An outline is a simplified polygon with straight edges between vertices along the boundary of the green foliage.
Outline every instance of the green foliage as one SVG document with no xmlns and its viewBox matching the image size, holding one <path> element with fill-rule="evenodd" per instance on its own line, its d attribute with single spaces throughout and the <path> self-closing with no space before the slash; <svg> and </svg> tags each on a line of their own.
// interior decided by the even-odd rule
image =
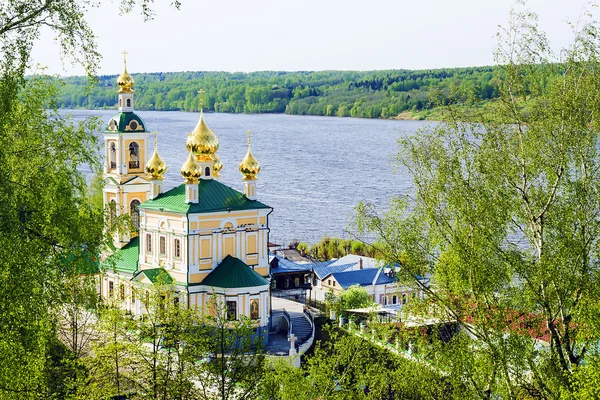
<svg viewBox="0 0 600 400">
<path fill-rule="evenodd" d="M 136 108 L 142 110 L 169 110 L 198 111 L 199 102 L 197 88 L 204 88 L 204 110 L 233 113 L 284 113 L 298 115 L 314 115 L 348 117 L 377 118 L 395 117 L 402 113 L 417 113 L 434 108 L 436 104 L 430 99 L 433 93 L 449 93 L 457 88 L 468 90 L 480 101 L 487 101 L 498 97 L 497 84 L 499 69 L 495 67 L 475 67 L 416 71 L 402 70 L 365 71 L 273 72 L 232 73 L 222 72 L 182 72 L 133 74 L 136 81 Z M 85 79 L 80 77 L 64 78 L 65 85 L 61 94 L 60 107 L 69 108 L 115 108 L 116 76 L 100 76 L 97 83 L 86 93 Z M 465 103 L 468 98 L 460 98 Z"/>
<path fill-rule="evenodd" d="M 338 311 L 341 311 L 351 309 L 368 307 L 373 304 L 373 300 L 371 296 L 366 290 L 366 289 L 358 285 L 353 285 L 340 293 L 337 303 Z"/>
<path fill-rule="evenodd" d="M 319 243 L 309 246 L 305 243 L 300 243 L 308 249 L 308 253 L 315 258 L 324 261 L 334 258 L 340 258 L 350 254 L 352 254 L 369 257 L 373 257 L 375 248 L 369 244 L 361 241 L 348 239 L 334 238 L 326 236 Z"/>
<path fill-rule="evenodd" d="M 66 59 L 83 65 L 90 76 L 95 70 L 99 58 L 93 34 L 83 15 L 97 2 L 85 0 L 7 0 L 0 4 L 0 134 L 3 144 L 0 150 L 0 172 L 2 176 L 0 192 L 0 300 L 2 309 L 0 313 L 0 399 L 24 399 L 62 397 L 67 385 L 52 379 L 56 376 L 79 376 L 80 367 L 77 363 L 82 343 L 78 340 L 67 341 L 67 347 L 58 342 L 57 331 L 66 327 L 58 317 L 77 318 L 89 298 L 75 277 L 80 274 L 90 274 L 97 266 L 97 257 L 105 247 L 102 210 L 92 207 L 87 200 L 87 187 L 84 175 L 80 171 L 87 167 L 95 171 L 99 170 L 97 141 L 93 133 L 98 127 L 94 119 L 75 124 L 70 117 L 59 114 L 56 108 L 59 85 L 56 80 L 41 76 L 25 78 L 25 71 L 32 67 L 30 61 L 31 50 L 43 27 L 52 31 Z M 141 0 L 142 5 L 149 5 L 149 1 Z M 122 3 L 136 3 L 128 0 Z"/>
<path fill-rule="evenodd" d="M 309 357 L 300 370 L 295 370 L 283 364 L 276 364 L 273 372 L 268 373 L 263 383 L 261 397 L 265 399 L 372 399 L 395 398 L 451 398 L 446 392 L 447 386 L 443 378 L 431 370 L 376 346 L 358 337 L 330 328 L 328 332 L 330 340 L 318 343 L 313 355 Z"/>
<path fill-rule="evenodd" d="M 600 202 L 599 147 L 600 77 L 598 29 L 593 23 L 582 23 L 572 46 L 562 51 L 560 63 L 551 54 L 544 35 L 538 31 L 535 14 L 515 11 L 510 27 L 500 33 L 501 45 L 496 56 L 504 77 L 498 89 L 500 100 L 485 108 L 450 105 L 444 122 L 415 136 L 402 140 L 398 160 L 412 174 L 416 191 L 413 202 L 394 198 L 388 211 L 380 214 L 374 206 L 364 203 L 358 206 L 357 231 L 378 237 L 377 248 L 386 263 L 402 262 L 401 277 L 419 285 L 431 302 L 427 315 L 457 321 L 464 333 L 447 346 L 439 346 L 434 365 L 447 373 L 454 387 L 472 398 L 553 398 L 579 390 L 573 383 L 574 370 L 594 380 L 596 364 L 585 362 L 599 340 L 597 303 L 600 299 L 597 264 L 600 227 Z M 419 283 L 418 276 L 431 275 L 432 285 L 428 287 Z M 451 94 L 453 98 L 469 98 L 469 91 L 459 90 Z"/>
</svg>

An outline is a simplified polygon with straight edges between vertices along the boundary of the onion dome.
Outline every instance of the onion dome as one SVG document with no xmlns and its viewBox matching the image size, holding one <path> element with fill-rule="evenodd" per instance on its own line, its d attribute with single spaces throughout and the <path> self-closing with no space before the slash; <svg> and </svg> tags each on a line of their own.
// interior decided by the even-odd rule
<svg viewBox="0 0 600 400">
<path fill-rule="evenodd" d="M 257 175 L 260 171 L 261 167 L 259 163 L 256 158 L 252 155 L 250 145 L 250 131 L 248 131 L 248 147 L 247 154 L 239 165 L 239 170 L 242 174 L 244 180 L 257 180 Z"/>
<path fill-rule="evenodd" d="M 211 157 L 213 161 L 213 167 L 212 165 L 213 172 L 213 176 L 215 177 L 219 177 L 219 172 L 222 170 L 223 166 L 220 159 L 216 153 L 211 156 Z"/>
<path fill-rule="evenodd" d="M 202 109 L 200 109 L 200 119 L 193 131 L 189 134 L 186 143 L 186 148 L 196 156 L 198 161 L 211 161 L 211 157 L 218 150 L 219 144 L 218 138 L 210 128 L 206 124 L 203 117 Z"/>
<path fill-rule="evenodd" d="M 134 80 L 132 76 L 127 72 L 126 65 L 126 56 L 127 52 L 123 51 L 124 59 L 124 70 L 122 74 L 117 78 L 117 84 L 119 87 L 118 93 L 128 92 L 133 92 Z"/>
<path fill-rule="evenodd" d="M 196 158 L 191 151 L 187 160 L 182 166 L 180 171 L 182 176 L 185 178 L 185 183 L 197 183 L 199 178 L 202 176 L 202 169 L 200 165 L 196 160 Z"/>
<path fill-rule="evenodd" d="M 159 155 L 157 147 L 157 141 L 156 137 L 157 133 L 155 130 L 154 135 L 155 135 L 154 142 L 154 152 L 152 156 L 147 163 L 145 167 L 146 172 L 150 175 L 152 179 L 163 179 L 163 176 L 167 169 L 167 167 L 165 163 Z"/>
</svg>

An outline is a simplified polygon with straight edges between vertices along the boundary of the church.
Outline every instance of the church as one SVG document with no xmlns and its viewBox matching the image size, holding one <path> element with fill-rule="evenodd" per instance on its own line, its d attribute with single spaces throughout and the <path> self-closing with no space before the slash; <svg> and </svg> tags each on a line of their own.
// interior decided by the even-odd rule
<svg viewBox="0 0 600 400">
<path fill-rule="evenodd" d="M 103 272 L 99 289 L 101 297 L 117 299 L 126 310 L 137 316 L 143 312 L 143 301 L 139 292 L 140 288 L 155 284 L 159 275 L 166 276 L 187 306 L 206 310 L 212 297 L 216 297 L 231 320 L 245 316 L 255 321 L 258 333 L 268 338 L 270 319 L 270 293 L 268 252 L 269 216 L 273 209 L 257 200 L 256 181 L 261 168 L 250 148 L 250 132 L 248 132 L 248 151 L 238 167 L 242 177 L 243 193 L 219 182 L 219 173 L 223 167 L 218 156 L 219 140 L 204 119 L 201 102 L 198 124 L 185 136 L 182 131 L 181 149 L 187 148 L 188 157 L 180 169 L 182 180 L 180 184 L 164 192 L 164 175 L 168 167 L 159 155 L 156 132 L 153 137 L 145 123 L 134 111 L 134 79 L 127 71 L 125 59 L 124 71 L 117 79 L 118 113 L 111 118 L 103 134 L 105 154 L 103 200 L 112 220 L 126 214 L 131 221 L 132 229 L 123 229 L 114 235 L 115 264 Z"/>
</svg>

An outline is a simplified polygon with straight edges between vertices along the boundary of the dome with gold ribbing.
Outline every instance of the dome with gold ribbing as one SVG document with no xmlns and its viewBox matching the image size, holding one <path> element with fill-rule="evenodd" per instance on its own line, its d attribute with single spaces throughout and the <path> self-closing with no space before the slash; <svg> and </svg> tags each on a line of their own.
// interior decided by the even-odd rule
<svg viewBox="0 0 600 400">
<path fill-rule="evenodd" d="M 219 144 L 218 138 L 214 133 L 207 125 L 203 117 L 202 104 L 202 90 L 200 90 L 200 118 L 194 130 L 189 134 L 186 143 L 186 148 L 196 156 L 198 161 L 211 161 L 211 157 L 218 150 Z"/>
<path fill-rule="evenodd" d="M 156 136 L 158 132 L 154 131 L 154 152 L 152 156 L 147 163 L 145 167 L 146 172 L 149 174 L 152 179 L 157 179 L 162 180 L 167 168 L 166 164 L 158 154 L 157 138 Z"/>
<path fill-rule="evenodd" d="M 221 161 L 217 154 L 216 153 L 211 156 L 211 157 L 213 161 L 213 165 L 212 168 L 213 172 L 213 176 L 217 178 L 221 175 L 218 173 L 222 170 L 223 166 Z"/>
<path fill-rule="evenodd" d="M 248 131 L 248 147 L 247 154 L 239 165 L 239 170 L 243 176 L 243 180 L 256 180 L 257 176 L 261 169 L 261 167 L 257 159 L 252 155 L 250 145 L 250 131 Z"/>
<path fill-rule="evenodd" d="M 119 87 L 118 93 L 130 92 L 134 92 L 132 88 L 135 83 L 133 77 L 127 72 L 126 63 L 126 52 L 123 52 L 124 56 L 124 70 L 122 74 L 117 78 L 117 84 Z"/>
<path fill-rule="evenodd" d="M 190 152 L 187 160 L 182 166 L 180 171 L 182 176 L 185 178 L 185 183 L 197 183 L 199 178 L 202 176 L 202 169 L 200 165 L 196 160 L 196 156 L 191 152 Z"/>
</svg>

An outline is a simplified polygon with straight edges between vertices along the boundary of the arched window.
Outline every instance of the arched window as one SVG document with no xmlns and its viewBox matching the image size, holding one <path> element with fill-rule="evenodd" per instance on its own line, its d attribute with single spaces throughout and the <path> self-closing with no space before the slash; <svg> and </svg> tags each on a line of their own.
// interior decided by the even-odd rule
<svg viewBox="0 0 600 400">
<path fill-rule="evenodd" d="M 123 99 L 119 98 L 119 107 L 123 106 L 122 105 L 122 100 Z"/>
<path fill-rule="evenodd" d="M 127 107 L 131 107 L 131 99 L 127 99 L 126 104 L 127 102 Z"/>
<path fill-rule="evenodd" d="M 402 304 L 406 304 L 408 302 L 408 298 L 406 293 L 403 293 L 402 296 Z"/>
<path fill-rule="evenodd" d="M 129 168 L 134 169 L 140 168 L 139 167 L 139 147 L 138 143 L 132 141 L 129 145 Z"/>
<path fill-rule="evenodd" d="M 387 296 L 384 296 L 383 299 L 383 305 L 387 305 L 388 300 Z"/>
<path fill-rule="evenodd" d="M 109 224 L 112 225 L 115 223 L 116 223 L 116 219 L 117 213 L 116 215 L 117 208 L 116 203 L 114 199 L 112 199 L 109 204 Z"/>
<path fill-rule="evenodd" d="M 140 201 L 136 199 L 134 199 L 130 204 L 130 218 L 133 225 L 135 229 L 135 231 L 138 231 L 139 227 L 139 211 L 138 206 L 140 205 Z"/>
<path fill-rule="evenodd" d="M 208 176 L 206 177 L 210 176 L 210 167 L 205 167 L 205 176 Z"/>
<path fill-rule="evenodd" d="M 110 144 L 109 157 L 109 169 L 112 170 L 116 169 L 116 146 L 115 142 L 111 142 Z"/>
<path fill-rule="evenodd" d="M 397 297 L 395 294 L 392 298 L 392 304 L 397 304 Z"/>
</svg>

